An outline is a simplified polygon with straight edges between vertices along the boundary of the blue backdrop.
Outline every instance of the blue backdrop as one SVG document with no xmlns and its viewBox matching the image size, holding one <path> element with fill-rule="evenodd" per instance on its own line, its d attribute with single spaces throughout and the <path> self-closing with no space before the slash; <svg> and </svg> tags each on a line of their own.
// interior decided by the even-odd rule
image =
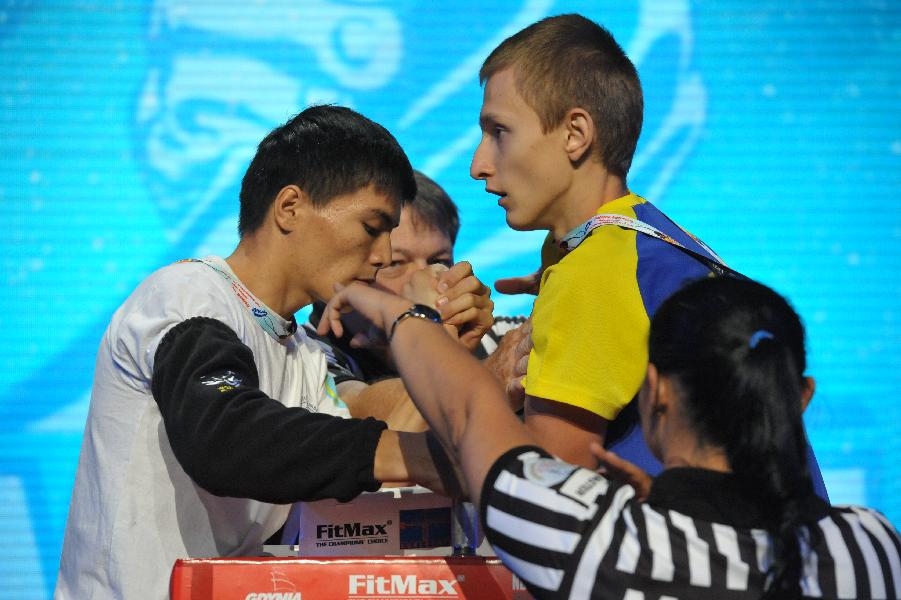
<svg viewBox="0 0 901 600">
<path fill-rule="evenodd" d="M 833 501 L 871 504 L 901 524 L 899 445 L 901 250 L 901 5 L 894 2 L 775 0 L 555 2 L 551 0 L 427 2 L 370 0 L 225 3 L 213 1 L 101 2 L 8 0 L 0 4 L 0 261 L 0 331 L 0 597 L 43 598 L 51 595 L 86 411 L 96 345 L 112 312 L 138 281 L 153 269 L 178 258 L 228 252 L 236 241 L 237 185 L 257 142 L 274 126 L 313 101 L 349 104 L 393 130 L 416 165 L 442 183 L 461 206 L 463 226 L 457 256 L 470 260 L 484 281 L 534 270 L 541 233 L 515 233 L 505 227 L 502 210 L 467 173 L 478 135 L 478 65 L 501 39 L 544 15 L 579 11 L 609 26 L 637 64 L 646 89 L 647 117 L 629 185 L 708 242 L 728 263 L 790 296 L 808 325 L 812 372 L 820 386 L 806 419 Z M 500 313 L 528 312 L 529 298 L 495 297 Z"/>
</svg>

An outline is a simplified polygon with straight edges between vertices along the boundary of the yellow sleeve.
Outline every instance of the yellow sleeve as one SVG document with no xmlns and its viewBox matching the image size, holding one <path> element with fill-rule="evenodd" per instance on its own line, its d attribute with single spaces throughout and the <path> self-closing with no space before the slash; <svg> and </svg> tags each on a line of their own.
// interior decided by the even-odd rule
<svg viewBox="0 0 901 600">
<path fill-rule="evenodd" d="M 609 420 L 613 419 L 638 391 L 646 371 L 649 321 L 638 287 L 637 274 L 636 232 L 615 227 L 604 227 L 597 230 L 575 250 L 545 272 L 533 312 L 533 349 L 529 359 L 526 387 L 526 394 L 580 407 Z"/>
</svg>

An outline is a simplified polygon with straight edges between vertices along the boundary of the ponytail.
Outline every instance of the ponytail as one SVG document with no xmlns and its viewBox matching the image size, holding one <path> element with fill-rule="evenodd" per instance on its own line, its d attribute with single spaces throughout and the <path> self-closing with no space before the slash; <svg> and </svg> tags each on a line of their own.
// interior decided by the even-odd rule
<svg viewBox="0 0 901 600">
<path fill-rule="evenodd" d="M 801 403 L 802 383 L 789 350 L 777 339 L 766 339 L 755 348 L 748 348 L 742 370 L 738 375 L 736 398 L 742 397 L 747 420 L 746 426 L 737 427 L 735 442 L 725 444 L 725 449 L 734 472 L 738 477 L 746 494 L 763 507 L 771 507 L 768 527 L 773 537 L 774 548 L 770 582 L 763 599 L 796 598 L 800 596 L 799 583 L 802 565 L 798 535 L 803 523 L 802 505 L 813 489 L 806 461 L 806 439 L 801 418 Z"/>
<path fill-rule="evenodd" d="M 745 495 L 761 508 L 773 539 L 773 559 L 764 598 L 800 598 L 801 550 L 798 538 L 804 524 L 802 506 L 814 491 L 806 460 L 807 443 L 801 415 L 805 362 L 803 327 L 797 314 L 781 295 L 754 281 L 721 277 L 698 281 L 677 292 L 661 306 L 652 321 L 648 356 L 659 372 L 678 379 L 685 413 L 701 443 L 722 448 Z"/>
</svg>

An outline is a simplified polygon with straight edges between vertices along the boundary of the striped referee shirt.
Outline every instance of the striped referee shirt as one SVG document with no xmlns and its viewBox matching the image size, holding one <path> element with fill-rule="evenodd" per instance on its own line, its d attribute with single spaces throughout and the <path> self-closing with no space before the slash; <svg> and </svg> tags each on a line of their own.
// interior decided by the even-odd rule
<svg viewBox="0 0 901 600">
<path fill-rule="evenodd" d="M 635 501 L 632 487 L 605 479 L 593 471 L 559 461 L 537 447 L 519 447 L 503 455 L 491 469 L 483 489 L 481 522 L 497 555 L 519 576 L 536 598 L 644 600 L 699 599 L 755 599 L 761 596 L 772 557 L 772 543 L 762 526 L 763 514 L 740 494 L 733 475 L 694 468 L 669 469 L 656 478 L 649 498 L 644 502 Z M 805 598 L 890 599 L 901 596 L 901 536 L 879 512 L 861 507 L 832 507 L 814 496 L 804 508 L 813 526 L 810 545 L 804 544 L 804 566 L 800 584 Z"/>
</svg>

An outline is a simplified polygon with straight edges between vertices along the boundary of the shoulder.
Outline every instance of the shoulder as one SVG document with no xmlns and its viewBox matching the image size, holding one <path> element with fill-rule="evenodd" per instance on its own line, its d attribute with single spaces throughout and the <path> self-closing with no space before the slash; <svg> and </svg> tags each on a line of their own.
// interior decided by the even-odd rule
<svg viewBox="0 0 901 600">
<path fill-rule="evenodd" d="M 636 207 L 636 218 L 665 234 L 686 248 L 692 251 L 716 260 L 712 250 L 696 236 L 649 202 Z M 687 255 L 684 251 L 671 243 L 665 242 L 651 235 L 643 235 L 639 239 L 643 246 L 643 253 L 655 248 L 660 252 L 665 252 L 680 257 L 685 261 L 696 262 L 697 260 Z"/>
<path fill-rule="evenodd" d="M 509 450 L 494 463 L 482 488 L 481 515 L 486 535 L 495 550 L 511 557 L 514 572 L 526 581 L 546 581 L 542 588 L 555 597 L 569 596 L 573 585 L 572 577 L 546 578 L 548 573 L 573 573 L 584 570 L 588 579 L 593 579 L 607 553 L 597 548 L 613 548 L 613 555 L 617 554 L 614 544 L 635 530 L 626 514 L 635 511 L 634 491 L 631 486 L 611 482 L 595 472 L 555 459 L 539 447 L 523 446 Z M 531 527 L 523 529 L 522 522 L 528 522 Z M 534 535 L 539 529 L 543 535 Z"/>
<path fill-rule="evenodd" d="M 535 446 L 524 446 L 509 450 L 495 461 L 486 478 L 483 493 L 519 498 L 530 503 L 543 496 L 547 499 L 554 495 L 557 499 L 554 504 L 569 506 L 573 510 L 584 510 L 586 516 L 595 511 L 592 507 L 598 504 L 609 504 L 612 497 L 618 498 L 621 506 L 634 497 L 634 491 L 629 485 L 611 481 L 592 470 L 568 463 L 552 456 L 542 448 Z M 483 501 L 490 502 L 490 498 L 486 496 Z"/>
<path fill-rule="evenodd" d="M 209 267 L 199 261 L 181 261 L 161 267 L 152 273 L 142 281 L 129 298 L 131 303 L 139 303 L 143 300 L 152 299 L 155 303 L 167 305 L 176 304 L 186 301 L 195 301 L 200 297 L 219 296 L 221 289 L 228 289 L 227 283 Z"/>
<path fill-rule="evenodd" d="M 563 256 L 558 262 L 547 269 L 545 273 L 545 281 L 552 278 L 571 280 L 594 280 L 613 277 L 632 271 L 631 265 L 637 262 L 636 230 L 613 223 L 595 224 L 584 239 L 574 249 Z M 613 215 L 633 220 L 640 219 L 639 212 L 651 204 L 635 194 L 631 194 L 602 205 L 596 216 Z"/>
<path fill-rule="evenodd" d="M 896 528 L 881 511 L 870 507 L 855 505 L 834 505 L 828 507 L 827 515 L 824 519 L 830 519 L 834 521 L 841 521 L 847 523 L 855 523 L 860 525 L 871 532 L 876 531 L 884 532 L 892 537 L 897 541 L 901 542 L 901 537 Z M 819 523 L 823 523 L 823 518 Z"/>
<path fill-rule="evenodd" d="M 901 536 L 893 524 L 878 510 L 861 506 L 833 506 L 828 508 L 828 514 L 815 523 L 813 539 L 817 553 L 825 557 L 830 557 L 835 566 L 835 573 L 848 581 L 854 581 L 855 571 L 858 578 L 870 578 L 871 584 L 881 578 L 888 588 L 901 570 Z M 859 563 L 855 557 L 862 557 L 865 562 Z M 857 597 L 863 597 L 859 588 Z M 881 569 L 881 575 L 876 569 Z"/>
<path fill-rule="evenodd" d="M 227 283 L 210 268 L 201 263 L 178 262 L 161 268 L 149 275 L 132 293 L 114 314 L 108 332 L 115 342 L 113 351 L 133 355 L 140 352 L 147 352 L 152 356 L 160 340 L 174 326 L 195 317 L 205 317 L 219 321 L 236 331 L 241 331 L 243 305 L 238 302 Z"/>
<path fill-rule="evenodd" d="M 583 308 L 590 309 L 594 301 L 613 300 L 627 294 L 633 296 L 637 293 L 638 282 L 637 277 L 639 262 L 635 231 L 605 226 L 594 230 L 585 241 L 555 264 L 545 270 L 535 305 L 536 307 L 560 304 L 568 310 Z"/>
<path fill-rule="evenodd" d="M 827 546 L 825 550 L 836 556 L 835 551 L 845 552 L 842 548 L 846 549 L 867 546 L 878 549 L 880 554 L 884 554 L 896 568 L 901 569 L 901 535 L 893 524 L 880 511 L 868 507 L 852 505 L 826 506 L 825 515 L 815 514 L 810 516 L 817 520 L 812 526 L 817 535 L 812 538 Z"/>
<path fill-rule="evenodd" d="M 145 281 L 161 285 L 178 283 L 197 278 L 204 279 L 214 279 L 215 271 L 208 265 L 198 260 L 190 259 L 184 259 L 162 266 L 148 276 Z"/>
<path fill-rule="evenodd" d="M 194 316 L 205 316 L 225 321 L 236 312 L 234 305 L 238 303 L 227 282 L 211 268 L 200 262 L 187 262 L 181 261 L 161 268 L 151 274 L 140 284 L 123 305 L 120 312 L 132 315 L 141 314 L 151 317 L 162 317 L 168 314 L 181 320 Z"/>
</svg>

